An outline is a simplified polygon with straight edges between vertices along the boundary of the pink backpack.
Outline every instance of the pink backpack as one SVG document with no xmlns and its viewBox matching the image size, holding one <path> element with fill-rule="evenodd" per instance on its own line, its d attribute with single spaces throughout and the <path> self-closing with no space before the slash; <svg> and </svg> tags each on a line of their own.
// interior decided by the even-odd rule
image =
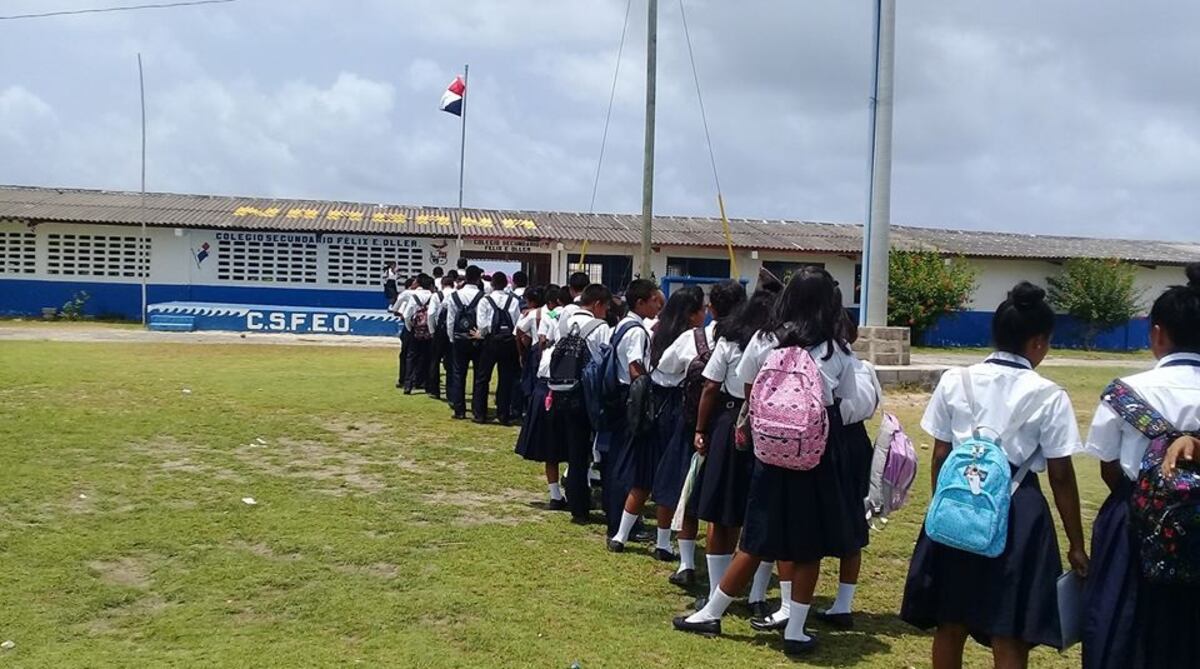
<svg viewBox="0 0 1200 669">
<path fill-rule="evenodd" d="M 824 400 L 824 385 L 818 365 L 806 349 L 791 347 L 773 351 L 758 374 L 751 391 L 749 417 L 755 456 L 765 464 L 792 470 L 811 470 L 818 465 L 827 445 L 829 426 Z"/>
<path fill-rule="evenodd" d="M 886 524 L 888 515 L 902 508 L 905 504 L 916 475 L 918 460 L 916 452 L 910 439 L 905 433 L 897 417 L 891 414 L 884 414 L 879 434 L 874 446 L 874 456 L 872 462 L 869 493 L 865 503 L 867 518 L 874 524 L 876 519 L 882 524 Z"/>
</svg>

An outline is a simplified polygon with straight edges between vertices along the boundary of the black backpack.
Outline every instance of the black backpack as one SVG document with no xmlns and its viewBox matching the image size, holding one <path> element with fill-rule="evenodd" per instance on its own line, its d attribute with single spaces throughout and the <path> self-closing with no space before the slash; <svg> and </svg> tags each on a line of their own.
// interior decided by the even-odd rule
<svg viewBox="0 0 1200 669">
<path fill-rule="evenodd" d="M 472 331 L 477 329 L 477 308 L 480 301 L 483 297 L 483 292 L 479 291 L 469 304 L 464 306 L 457 291 L 451 295 L 457 308 L 456 318 L 453 324 L 453 335 L 455 339 L 469 339 Z"/>
<path fill-rule="evenodd" d="M 682 383 L 683 393 L 683 414 L 685 425 L 691 427 L 696 424 L 700 399 L 706 382 L 703 372 L 712 354 L 712 349 L 709 344 L 704 327 L 698 327 L 693 330 L 694 338 L 697 354 L 688 366 Z"/>
<path fill-rule="evenodd" d="M 569 328 L 567 335 L 556 342 L 550 352 L 550 357 L 548 387 L 555 392 L 571 392 L 579 388 L 584 375 L 584 371 L 593 360 L 587 338 L 605 322 L 595 319 L 581 327 L 575 324 Z"/>
<path fill-rule="evenodd" d="M 437 317 L 434 326 L 435 333 L 443 334 L 447 332 L 447 328 L 448 310 L 445 306 L 441 306 L 438 311 Z"/>
<path fill-rule="evenodd" d="M 509 294 L 502 309 L 489 295 L 488 299 L 493 308 L 493 317 L 488 337 L 501 344 L 515 342 L 515 325 L 508 309 L 514 298 Z"/>
</svg>

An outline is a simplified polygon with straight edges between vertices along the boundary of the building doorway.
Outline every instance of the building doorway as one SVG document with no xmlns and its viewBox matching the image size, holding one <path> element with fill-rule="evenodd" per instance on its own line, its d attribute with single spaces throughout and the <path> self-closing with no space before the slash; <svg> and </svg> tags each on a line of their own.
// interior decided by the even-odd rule
<svg viewBox="0 0 1200 669">
<path fill-rule="evenodd" d="M 543 253 L 512 252 L 496 251 L 477 251 L 464 249 L 460 255 L 470 263 L 479 264 L 487 269 L 504 271 L 510 275 L 515 269 L 519 269 L 527 274 L 530 286 L 545 285 L 551 281 L 551 255 Z"/>
</svg>

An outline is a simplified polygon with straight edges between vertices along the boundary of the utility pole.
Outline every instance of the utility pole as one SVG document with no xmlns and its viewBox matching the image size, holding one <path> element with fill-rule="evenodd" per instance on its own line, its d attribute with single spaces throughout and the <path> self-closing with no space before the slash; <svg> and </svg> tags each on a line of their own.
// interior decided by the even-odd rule
<svg viewBox="0 0 1200 669">
<path fill-rule="evenodd" d="M 863 264 L 860 326 L 887 326 L 890 232 L 890 203 L 892 156 L 892 136 L 894 96 L 895 8 L 895 0 L 873 0 L 875 5 L 874 18 L 874 56 L 873 81 L 870 104 L 871 144 L 869 166 L 868 208 L 863 234 Z"/>
<path fill-rule="evenodd" d="M 141 170 L 139 208 L 139 216 L 141 220 L 138 256 L 138 265 L 140 277 L 141 309 L 141 320 L 143 328 L 147 325 L 148 313 L 147 283 L 150 269 L 149 256 L 149 244 L 147 230 L 147 217 L 145 208 L 146 186 L 146 113 L 144 87 L 144 77 L 141 53 L 139 51 L 137 58 L 139 81 L 139 91 L 141 115 Z"/>
<path fill-rule="evenodd" d="M 642 258 L 640 278 L 649 279 L 652 273 L 651 260 L 653 204 L 655 124 L 657 26 L 658 0 L 648 0 L 649 10 L 648 20 L 645 133 L 643 188 L 643 224 L 641 250 Z"/>
</svg>

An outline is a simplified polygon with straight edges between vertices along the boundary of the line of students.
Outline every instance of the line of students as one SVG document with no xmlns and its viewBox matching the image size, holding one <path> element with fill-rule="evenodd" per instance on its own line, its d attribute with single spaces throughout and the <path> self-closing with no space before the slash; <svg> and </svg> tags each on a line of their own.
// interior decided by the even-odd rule
<svg viewBox="0 0 1200 669">
<path fill-rule="evenodd" d="M 599 459 L 609 550 L 620 552 L 630 539 L 648 497 L 660 504 L 655 558 L 673 560 L 668 524 L 689 443 L 707 458 L 688 504 L 672 583 L 687 587 L 696 581 L 694 554 L 698 522 L 706 522 L 709 595 L 673 624 L 680 630 L 715 636 L 734 597 L 751 584 L 752 626 L 760 631 L 783 630 L 784 652 L 792 656 L 812 652 L 817 640 L 807 624 L 823 558 L 839 559 L 839 583 L 833 606 L 812 616 L 837 629 L 853 627 L 853 600 L 868 536 L 863 501 L 867 494 L 872 447 L 864 426 L 883 401 L 874 371 L 849 352 L 856 334 L 832 277 L 820 268 L 797 271 L 786 287 L 764 280 L 749 301 L 733 282 L 713 288 L 708 309 L 716 324 L 702 327 L 702 296 L 678 290 L 662 308 L 662 296 L 650 282 L 633 282 L 624 298 L 631 313 L 613 324 L 608 289 L 580 280 L 562 300 L 542 311 L 537 349 L 546 351 L 572 328 L 581 328 L 595 356 L 606 344 L 616 349 L 623 395 L 639 377 L 650 375 L 654 427 L 629 435 L 624 424 L 593 434 L 579 396 L 549 391 L 544 351 L 517 449 L 525 458 L 545 462 L 552 508 L 570 509 L 576 522 L 586 523 L 591 506 L 587 469 Z M 986 557 L 938 544 L 921 529 L 910 564 L 899 616 L 916 627 L 933 631 L 932 658 L 935 669 L 961 668 L 967 637 L 991 647 L 996 667 L 1024 667 L 1034 646 L 1063 646 L 1056 585 L 1063 572 L 1058 534 L 1039 480 L 1045 474 L 1066 536 L 1068 567 L 1086 579 L 1082 651 L 1085 667 L 1200 667 L 1200 654 L 1189 633 L 1200 625 L 1196 586 L 1155 584 L 1143 578 L 1130 527 L 1130 497 L 1150 440 L 1105 402 L 1097 408 L 1088 440 L 1082 441 L 1069 395 L 1035 371 L 1048 354 L 1056 318 L 1041 288 L 1022 281 L 996 310 L 991 328 L 996 351 L 963 374 L 946 373 L 930 400 L 921 425 L 935 440 L 930 480 L 934 486 L 952 448 L 972 438 L 978 426 L 1011 426 L 999 445 L 1014 471 L 1007 540 L 1000 556 Z M 770 353 L 790 346 L 808 349 L 819 368 L 830 429 L 827 447 L 815 469 L 796 471 L 767 465 L 735 445 L 739 413 Z M 1122 379 L 1182 432 L 1200 434 L 1200 266 L 1188 267 L 1188 285 L 1171 288 L 1158 298 L 1150 314 L 1156 369 Z M 1111 492 L 1094 523 L 1089 560 L 1072 457 L 1080 452 L 1096 456 Z M 680 373 L 704 354 L 703 387 L 694 412 L 687 411 Z M 1184 467 L 1200 454 L 1200 441 L 1183 437 L 1172 442 L 1163 467 Z M 778 565 L 783 605 L 772 613 L 764 605 L 773 562 Z M 566 500 L 558 483 L 558 465 L 569 462 Z"/>
<path fill-rule="evenodd" d="M 521 395 L 518 323 L 526 310 L 526 278 L 523 272 L 514 273 L 512 286 L 503 272 L 492 273 L 485 284 L 482 268 L 468 265 L 461 278 L 455 269 L 440 278 L 422 273 L 405 284 L 405 289 L 397 293 L 388 311 L 400 317 L 400 371 L 396 386 L 408 394 L 421 387 L 431 398 L 442 399 L 441 379 L 444 371 L 446 379 L 446 395 L 455 419 L 466 419 L 466 386 L 468 372 L 473 370 L 472 417 L 479 425 L 488 422 L 492 375 L 498 377 L 495 395 L 496 416 L 501 425 L 509 425 L 523 414 L 525 401 Z"/>
</svg>

